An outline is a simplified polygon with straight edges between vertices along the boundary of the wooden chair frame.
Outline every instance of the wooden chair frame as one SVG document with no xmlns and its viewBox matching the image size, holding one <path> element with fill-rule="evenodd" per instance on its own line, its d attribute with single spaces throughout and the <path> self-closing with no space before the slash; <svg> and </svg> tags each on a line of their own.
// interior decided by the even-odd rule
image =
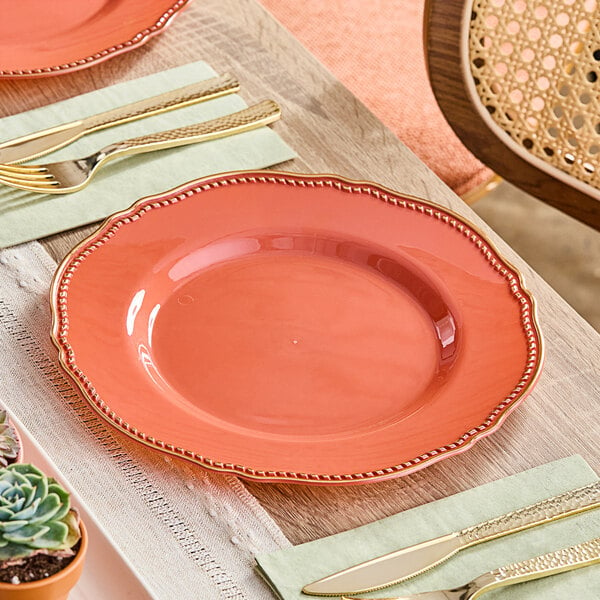
<svg viewBox="0 0 600 600">
<path fill-rule="evenodd" d="M 461 37 L 465 0 L 425 0 L 424 35 L 425 51 L 430 82 L 437 101 L 447 121 L 467 148 L 478 158 L 503 178 L 550 205 L 595 228 L 600 230 L 600 200 L 538 168 L 514 152 L 502 142 L 484 119 L 473 102 L 467 79 L 471 74 L 465 72 Z"/>
</svg>

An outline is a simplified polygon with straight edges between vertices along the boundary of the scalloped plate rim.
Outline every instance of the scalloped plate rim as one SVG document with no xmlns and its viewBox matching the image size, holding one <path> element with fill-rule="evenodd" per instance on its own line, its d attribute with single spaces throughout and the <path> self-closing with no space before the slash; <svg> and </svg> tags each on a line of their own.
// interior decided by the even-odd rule
<svg viewBox="0 0 600 600">
<path fill-rule="evenodd" d="M 52 320 L 51 338 L 59 353 L 59 362 L 67 374 L 71 377 L 93 409 L 114 427 L 130 437 L 149 447 L 193 462 L 209 470 L 236 475 L 246 479 L 267 482 L 284 482 L 317 485 L 345 485 L 375 482 L 405 476 L 444 459 L 460 454 L 469 449 L 477 442 L 498 430 L 508 416 L 529 394 L 539 379 L 545 358 L 545 344 L 538 322 L 536 300 L 525 285 L 522 273 L 507 260 L 477 227 L 464 217 L 446 207 L 416 196 L 396 191 L 374 182 L 366 180 L 354 180 L 335 174 L 308 174 L 274 170 L 252 170 L 227 172 L 191 180 L 170 190 L 141 198 L 128 208 L 107 217 L 98 229 L 75 246 L 65 257 L 59 266 L 53 279 L 50 293 Z M 430 451 L 398 465 L 393 465 L 368 472 L 335 474 L 273 471 L 262 471 L 239 464 L 222 463 L 200 455 L 193 451 L 175 447 L 167 442 L 158 441 L 129 424 L 119 422 L 119 418 L 98 395 L 96 399 L 89 389 L 84 376 L 83 380 L 77 375 L 78 365 L 69 363 L 68 356 L 70 351 L 68 343 L 61 341 L 59 308 L 61 292 L 60 285 L 73 259 L 98 242 L 111 226 L 133 216 L 144 206 L 174 199 L 184 200 L 186 196 L 224 184 L 248 183 L 259 179 L 269 179 L 285 183 L 286 179 L 303 182 L 327 182 L 351 188 L 367 187 L 385 195 L 419 204 L 446 215 L 469 229 L 485 242 L 505 267 L 515 275 L 519 289 L 527 298 L 531 309 L 529 315 L 537 344 L 535 353 L 536 361 L 527 383 L 514 399 L 498 410 L 492 412 L 486 420 L 491 422 L 474 428 L 464 434 L 455 442 Z"/>
</svg>

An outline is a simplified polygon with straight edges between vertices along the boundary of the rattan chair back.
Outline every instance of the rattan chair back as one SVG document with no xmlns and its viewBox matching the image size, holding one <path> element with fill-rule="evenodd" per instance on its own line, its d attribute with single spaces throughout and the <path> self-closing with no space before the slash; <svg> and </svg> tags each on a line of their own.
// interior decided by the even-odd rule
<svg viewBox="0 0 600 600">
<path fill-rule="evenodd" d="M 549 0 L 542 2 L 527 0 L 428 0 L 425 26 L 428 66 L 433 90 L 444 114 L 463 142 L 477 157 L 506 179 L 581 220 L 600 229 L 600 41 L 600 15 L 597 0 Z"/>
</svg>

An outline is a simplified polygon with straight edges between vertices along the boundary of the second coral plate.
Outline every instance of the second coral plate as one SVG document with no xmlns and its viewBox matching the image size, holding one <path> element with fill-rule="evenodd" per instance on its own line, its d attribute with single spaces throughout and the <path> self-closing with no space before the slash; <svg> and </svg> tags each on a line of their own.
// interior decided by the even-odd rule
<svg viewBox="0 0 600 600">
<path fill-rule="evenodd" d="M 3 3 L 0 24 L 0 78 L 23 78 L 57 75 L 86 68 L 138 47 L 165 29 L 190 0 L 18 0 Z"/>
</svg>

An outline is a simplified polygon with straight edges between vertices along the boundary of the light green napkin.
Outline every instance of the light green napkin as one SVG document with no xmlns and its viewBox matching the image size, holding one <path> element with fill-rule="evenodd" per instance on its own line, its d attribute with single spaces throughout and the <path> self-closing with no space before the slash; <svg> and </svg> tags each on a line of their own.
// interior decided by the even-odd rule
<svg viewBox="0 0 600 600">
<path fill-rule="evenodd" d="M 284 600 L 307 600 L 311 597 L 300 593 L 303 585 L 368 559 L 463 528 L 541 500 L 596 481 L 598 477 L 580 456 L 572 456 L 404 512 L 356 529 L 270 554 L 257 557 L 258 569 Z M 441 565 L 404 583 L 369 594 L 358 596 L 388 598 L 401 594 L 456 587 L 489 570 L 600 536 L 600 510 L 592 510 L 579 515 L 502 538 L 464 550 Z M 600 565 L 585 568 L 488 593 L 491 600 L 598 600 L 600 592 Z"/>
<path fill-rule="evenodd" d="M 263 128 L 219 140 L 135 156 L 114 162 L 101 170 L 88 187 L 76 193 L 65 195 L 43 195 L 0 186 L 0 248 L 39 238 L 85 224 L 97 221 L 115 212 L 126 208 L 139 198 L 165 191 L 196 178 L 225 171 L 262 168 L 291 159 L 296 155 L 270 127 Z M 31 111 L 0 119 L 0 137 L 2 141 L 91 115 L 214 76 L 215 72 L 205 62 L 196 62 L 138 79 L 121 83 Z M 91 134 L 66 147 L 32 162 L 41 163 L 86 156 L 111 143 L 148 133 L 171 129 L 218 117 L 244 108 L 248 105 L 239 95 L 229 95 Z"/>
</svg>

